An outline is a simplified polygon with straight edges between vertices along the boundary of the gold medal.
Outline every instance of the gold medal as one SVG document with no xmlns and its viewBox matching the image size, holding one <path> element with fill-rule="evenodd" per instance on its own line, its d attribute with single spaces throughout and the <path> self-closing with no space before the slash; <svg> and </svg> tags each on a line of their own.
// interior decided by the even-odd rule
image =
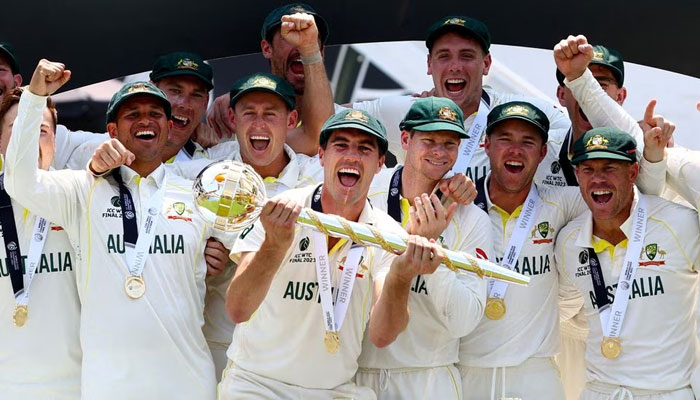
<svg viewBox="0 0 700 400">
<path fill-rule="evenodd" d="M 337 332 L 326 331 L 324 339 L 324 344 L 326 351 L 330 354 L 334 354 L 338 351 L 340 343 L 339 336 Z"/>
<path fill-rule="evenodd" d="M 488 297 L 485 308 L 485 316 L 492 320 L 497 320 L 502 319 L 506 312 L 506 306 L 504 300 L 500 298 Z"/>
<path fill-rule="evenodd" d="M 15 326 L 20 327 L 24 326 L 26 322 L 28 315 L 28 310 L 26 305 L 17 305 L 13 314 L 13 321 Z"/>
<path fill-rule="evenodd" d="M 603 356 L 609 359 L 615 359 L 619 357 L 622 351 L 621 347 L 621 343 L 619 338 L 608 337 L 604 337 L 601 346 L 601 352 Z"/>
<path fill-rule="evenodd" d="M 129 276 L 126 280 L 125 285 L 125 289 L 127 296 L 133 299 L 137 299 L 143 296 L 146 290 L 145 281 L 139 276 Z"/>
</svg>

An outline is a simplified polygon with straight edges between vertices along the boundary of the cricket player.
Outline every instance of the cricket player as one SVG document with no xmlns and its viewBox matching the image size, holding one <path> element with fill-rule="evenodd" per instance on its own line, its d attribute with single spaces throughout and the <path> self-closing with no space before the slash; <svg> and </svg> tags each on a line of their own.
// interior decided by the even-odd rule
<svg viewBox="0 0 700 400">
<path fill-rule="evenodd" d="M 490 51 L 491 37 L 487 27 L 481 21 L 465 16 L 446 16 L 437 21 L 427 30 L 426 45 L 429 51 L 427 59 L 427 72 L 433 79 L 435 95 L 453 100 L 462 110 L 465 117 L 465 128 L 471 138 L 462 142 L 461 155 L 455 166 L 457 172 L 463 172 L 474 182 L 487 174 L 489 166 L 488 159 L 484 151 L 484 130 L 489 110 L 497 105 L 514 100 L 524 100 L 536 105 L 547 114 L 552 132 L 550 136 L 555 137 L 561 136 L 569 127 L 569 121 L 565 114 L 548 102 L 538 99 L 533 99 L 518 94 L 500 93 L 482 85 L 482 77 L 488 74 L 492 61 Z M 401 144 L 399 125 L 411 104 L 417 98 L 410 96 L 390 96 L 374 100 L 354 103 L 351 107 L 365 110 L 388 125 L 389 149 L 402 163 L 405 156 Z"/>
<path fill-rule="evenodd" d="M 324 48 L 329 32 L 328 24 L 310 5 L 303 3 L 289 3 L 273 9 L 266 17 L 261 28 L 261 52 L 270 64 L 270 72 L 290 82 L 295 90 L 297 110 L 299 115 L 298 125 L 287 136 L 287 143 L 298 153 L 314 156 L 317 152 L 319 140 L 319 133 L 323 124 L 334 112 L 333 97 L 323 61 Z M 207 116 L 207 123 L 216 130 L 220 137 L 232 136 L 235 131 L 235 127 L 227 116 L 230 99 L 228 93 L 217 97 Z"/>
<path fill-rule="evenodd" d="M 486 294 L 486 281 L 474 275 L 456 273 L 441 265 L 433 274 L 416 276 L 412 282 L 409 303 L 411 315 L 407 328 L 392 344 L 384 348 L 378 348 L 365 337 L 356 380 L 358 384 L 371 387 L 380 399 L 420 398 L 463 399 L 460 375 L 454 364 L 458 361 L 459 339 L 469 333 L 479 322 L 483 316 Z M 415 100 L 401 124 L 403 146 L 406 151 L 406 164 L 395 168 L 382 170 L 373 181 L 369 194 L 372 205 L 387 212 L 410 233 L 437 240 L 443 247 L 483 257 L 491 252 L 491 240 L 488 217 L 476 206 L 453 203 L 445 209 L 433 191 L 452 167 L 457 157 L 460 140 L 466 137 L 461 109 L 450 99 L 437 97 L 429 97 Z"/>
<path fill-rule="evenodd" d="M 406 326 L 408 319 L 408 300 L 411 282 L 416 275 L 430 273 L 437 268 L 443 257 L 442 249 L 431 240 L 409 235 L 407 249 L 400 257 L 376 248 L 361 248 L 344 239 L 330 238 L 294 224 L 303 204 L 318 212 L 340 215 L 349 220 L 369 224 L 382 231 L 401 234 L 402 228 L 387 215 L 372 206 L 366 198 L 372 179 L 383 163 L 387 146 L 385 129 L 378 121 L 361 111 L 347 110 L 330 118 L 321 130 L 319 155 L 324 169 L 323 185 L 287 191 L 269 201 L 262 210 L 260 221 L 238 238 L 231 254 L 238 267 L 227 294 L 226 307 L 233 321 L 237 324 L 228 354 L 231 363 L 225 371 L 219 390 L 221 399 L 246 398 L 318 399 L 339 398 L 374 399 L 376 395 L 369 389 L 355 385 L 351 380 L 355 374 L 365 326 L 371 341 L 381 348 L 389 345 Z"/>
<path fill-rule="evenodd" d="M 697 292 L 697 273 L 700 233 L 697 212 L 655 196 L 641 194 L 634 186 L 638 171 L 635 140 L 626 133 L 614 128 L 597 128 L 589 131 L 575 143 L 573 159 L 581 193 L 589 209 L 559 232 L 556 245 L 557 264 L 570 289 L 581 292 L 589 329 L 586 350 L 586 385 L 580 399 L 632 398 L 637 399 L 695 399 L 689 384 L 691 374 L 698 361 L 698 341 L 695 333 Z"/>
<path fill-rule="evenodd" d="M 559 348 L 559 278 L 554 259 L 554 240 L 560 229 L 586 208 L 576 188 L 552 188 L 535 184 L 533 178 L 547 151 L 549 122 L 545 113 L 530 103 L 515 101 L 498 105 L 489 113 L 486 130 L 485 150 L 490 162 L 490 174 L 476 182 L 478 194 L 475 203 L 485 211 L 490 219 L 495 259 L 502 265 L 530 277 L 530 283 L 526 288 L 495 282 L 489 284 L 484 317 L 476 328 L 461 340 L 459 363 L 465 399 L 492 399 L 511 398 L 563 400 L 564 394 L 554 358 Z M 573 304 L 573 314 L 580 308 L 577 302 L 565 299 L 564 304 Z"/>
<path fill-rule="evenodd" d="M 0 303 L 0 335 L 3 339 L 3 345 L 0 349 L 0 391 L 4 400 L 38 400 L 42 399 L 75 400 L 80 398 L 81 351 L 79 339 L 80 310 L 75 271 L 78 260 L 63 228 L 29 212 L 7 195 L 4 184 L 0 183 L 0 224 L 3 234 L 3 245 L 0 251 L 0 290 L 3 294 Z M 38 109 L 38 120 L 34 128 L 40 133 L 38 160 L 33 163 L 46 171 L 53 161 L 56 120 L 56 110 L 50 97 L 44 107 Z M 14 88 L 5 93 L 0 101 L 0 152 L 5 156 L 23 89 Z"/>
<path fill-rule="evenodd" d="M 31 212 L 51 218 L 64 229 L 77 250 L 76 277 L 82 307 L 81 314 L 80 338 L 83 351 L 82 397 L 92 399 L 215 398 L 215 381 L 213 362 L 202 333 L 206 267 L 204 257 L 206 238 L 216 236 L 230 248 L 232 240 L 209 227 L 194 211 L 190 182 L 165 173 L 161 155 L 172 126 L 170 105 L 164 93 L 148 82 L 137 82 L 126 85 L 114 95 L 108 107 L 107 129 L 111 137 L 117 138 L 134 156 L 129 165 L 104 177 L 96 178 L 88 171 L 44 171 L 36 167 L 39 125 L 47 96 L 56 91 L 70 78 L 70 71 L 62 64 L 41 59 L 19 104 L 18 115 L 7 150 L 5 182 L 8 193 Z"/>
</svg>

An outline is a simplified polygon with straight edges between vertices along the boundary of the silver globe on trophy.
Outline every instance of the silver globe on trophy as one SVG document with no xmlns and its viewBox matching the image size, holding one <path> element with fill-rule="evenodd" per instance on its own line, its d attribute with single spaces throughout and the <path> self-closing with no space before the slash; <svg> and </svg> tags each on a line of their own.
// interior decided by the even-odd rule
<svg viewBox="0 0 700 400">
<path fill-rule="evenodd" d="M 194 203 L 198 214 L 206 221 L 217 229 L 230 232 L 244 229 L 256 221 L 266 200 L 264 181 L 249 165 L 236 161 L 227 160 L 213 163 L 200 172 L 193 186 Z M 360 245 L 378 247 L 390 252 L 399 253 L 406 249 L 405 237 L 394 233 L 382 233 L 372 226 L 349 221 L 337 215 L 320 213 L 304 207 L 296 222 L 334 237 L 349 239 Z M 461 270 L 476 274 L 483 278 L 492 279 L 523 285 L 529 284 L 530 278 L 486 260 L 478 258 L 469 254 L 445 250 L 446 258 L 443 263 L 449 268 L 455 271 Z"/>
</svg>

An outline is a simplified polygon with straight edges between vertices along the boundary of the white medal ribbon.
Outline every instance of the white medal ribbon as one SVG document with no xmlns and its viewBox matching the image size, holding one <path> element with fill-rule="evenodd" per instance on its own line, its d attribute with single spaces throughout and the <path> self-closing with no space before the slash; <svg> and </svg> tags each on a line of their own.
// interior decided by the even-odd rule
<svg viewBox="0 0 700 400">
<path fill-rule="evenodd" d="M 632 282 L 636 274 L 639 256 L 642 248 L 646 230 L 647 216 L 647 212 L 646 203 L 644 195 L 639 194 L 638 202 L 634 212 L 634 218 L 632 228 L 632 238 L 628 238 L 629 240 L 623 264 L 622 270 L 619 277 L 617 288 L 612 306 L 604 307 L 599 311 L 599 315 L 603 331 L 605 337 L 609 337 L 614 338 L 619 337 L 629 299 L 629 295 L 632 288 Z"/>
<path fill-rule="evenodd" d="M 164 195 L 167 183 L 165 176 L 160 187 L 151 198 L 147 205 L 145 212 L 140 213 L 146 217 L 141 219 L 138 236 L 135 246 L 125 242 L 125 259 L 130 276 L 141 276 L 144 268 L 149 249 L 154 237 L 157 220 L 161 212 Z"/>
<path fill-rule="evenodd" d="M 474 154 L 479 145 L 480 140 L 487 123 L 487 117 L 491 107 L 481 98 L 477 113 L 469 131 L 469 138 L 462 140 L 460 146 L 458 157 L 452 169 L 453 173 L 465 173 L 470 164 Z"/>
<path fill-rule="evenodd" d="M 360 246 L 353 246 L 348 253 L 341 278 L 340 283 L 336 289 L 336 301 L 334 307 L 333 302 L 331 275 L 331 270 L 327 248 L 327 240 L 325 234 L 317 231 L 313 231 L 314 247 L 314 254 L 316 261 L 316 269 L 321 303 L 324 319 L 325 330 L 329 332 L 338 332 L 343 324 L 349 304 L 355 280 L 356 273 L 364 248 Z"/>
<path fill-rule="evenodd" d="M 40 257 L 43 251 L 50 224 L 45 218 L 35 217 L 35 222 L 31 238 L 27 258 L 25 263 L 26 267 L 24 287 L 24 290 L 19 292 L 16 297 L 16 302 L 18 306 L 27 306 L 29 301 L 29 290 L 39 263 Z"/>
<path fill-rule="evenodd" d="M 515 226 L 512 233 L 506 250 L 501 261 L 501 265 L 512 270 L 516 264 L 523 245 L 527 237 L 527 235 L 531 230 L 542 202 L 538 194 L 535 183 L 531 187 Z M 504 299 L 509 284 L 501 281 L 489 280 L 489 292 L 488 297 L 495 298 Z"/>
</svg>

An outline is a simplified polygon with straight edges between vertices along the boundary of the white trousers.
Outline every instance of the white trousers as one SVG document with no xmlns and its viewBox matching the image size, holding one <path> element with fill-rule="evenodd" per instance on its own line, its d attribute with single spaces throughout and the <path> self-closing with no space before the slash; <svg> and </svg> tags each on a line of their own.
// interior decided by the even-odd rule
<svg viewBox="0 0 700 400">
<path fill-rule="evenodd" d="M 580 400 L 695 400 L 695 397 L 690 387 L 680 389 L 671 391 L 659 391 L 639 389 L 612 385 L 598 382 L 588 382 L 580 396 Z"/>
<path fill-rule="evenodd" d="M 248 399 L 265 400 L 376 400 L 376 396 L 372 390 L 366 387 L 358 386 L 352 381 L 332 389 L 320 389 L 308 388 L 292 385 L 258 375 L 234 366 L 230 364 L 224 371 L 222 379 L 218 387 L 218 400 Z M 319 380 L 323 379 L 322 375 Z"/>
<path fill-rule="evenodd" d="M 441 367 L 424 368 L 378 369 L 360 369 L 356 375 L 356 384 L 373 388 L 378 400 L 428 399 L 453 400 L 462 400 L 462 387 L 460 373 L 454 365 L 446 365 Z"/>
<path fill-rule="evenodd" d="M 521 364 L 513 367 L 482 368 L 462 366 L 458 366 L 462 378 L 463 400 L 499 400 L 503 398 L 518 398 L 524 400 L 561 400 L 565 398 L 564 392 L 557 367 L 553 359 L 549 358 L 530 358 Z"/>
</svg>

